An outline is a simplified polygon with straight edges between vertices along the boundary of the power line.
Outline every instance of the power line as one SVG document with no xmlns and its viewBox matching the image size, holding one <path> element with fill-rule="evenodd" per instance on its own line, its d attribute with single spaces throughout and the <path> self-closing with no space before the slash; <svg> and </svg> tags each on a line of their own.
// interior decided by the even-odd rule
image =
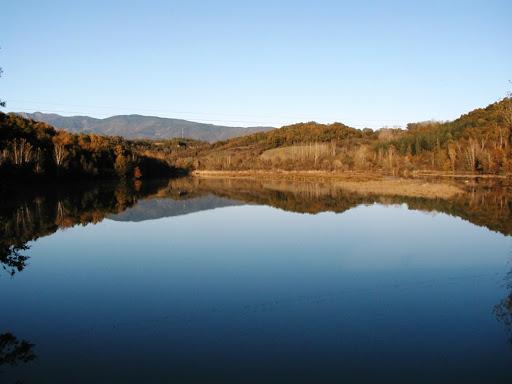
<svg viewBox="0 0 512 384">
<path fill-rule="evenodd" d="M 23 112 L 32 113 L 35 111 L 45 113 L 53 113 L 60 114 L 58 113 L 75 114 L 78 116 L 84 116 L 87 114 L 82 111 L 54 110 L 43 109 L 37 108 L 9 108 L 14 110 L 11 112 Z M 263 125 L 267 124 L 268 125 L 273 125 L 268 122 L 262 122 L 241 120 L 207 119 L 198 119 L 194 118 L 193 120 L 196 122 L 222 122 L 237 123 L 254 124 Z M 183 120 L 185 119 L 173 117 L 173 119 Z M 160 117 L 158 116 L 151 116 L 154 117 Z M 129 113 L 132 115 L 135 113 Z"/>
<path fill-rule="evenodd" d="M 210 116 L 215 116 L 218 118 L 199 118 L 189 117 L 195 121 L 212 122 L 225 122 L 254 124 L 273 125 L 269 118 L 265 121 L 259 120 L 233 119 L 219 119 L 218 116 L 224 116 L 231 117 L 235 116 L 244 117 L 261 117 L 261 115 L 210 112 L 192 111 L 180 111 L 167 109 L 145 108 L 137 108 L 136 111 L 143 111 L 156 113 L 161 115 L 172 114 Z M 45 102 L 24 100 L 11 100 L 11 107 L 13 102 L 24 103 L 33 103 L 36 105 L 48 105 L 76 107 L 81 111 L 76 110 L 72 111 L 66 109 L 36 108 L 24 106 L 16 109 L 26 111 L 39 111 L 49 113 L 87 114 L 83 109 L 123 110 L 131 110 L 128 114 L 134 114 L 134 111 L 127 107 L 101 106 L 73 104 Z M 404 121 L 393 119 L 360 119 L 355 121 L 348 118 L 338 117 L 333 121 L 351 121 L 358 124 L 350 124 L 356 127 L 363 127 L 377 123 L 380 125 L 403 125 Z M 306 121 L 324 121 L 325 119 L 314 116 L 300 116 L 277 116 L 271 117 L 272 121 L 281 120 Z"/>
<path fill-rule="evenodd" d="M 278 124 L 268 121 L 229 120 L 223 119 L 203 119 L 191 117 L 184 118 L 175 116 L 174 117 L 148 116 L 147 117 L 167 118 L 179 120 L 184 120 L 194 122 L 198 122 L 207 124 L 218 125 L 229 123 L 248 124 L 251 126 L 267 126 L 278 127 L 297 123 L 301 122 L 318 121 L 321 119 L 298 119 L 295 121 Z M 11 112 L 20 112 L 33 113 L 38 112 L 52 114 L 68 114 L 74 116 L 80 116 L 96 118 L 91 116 L 88 116 L 88 113 L 83 111 L 55 110 L 36 108 L 14 108 L 10 107 Z M 405 125 L 405 122 L 393 121 L 393 123 L 383 121 L 379 124 L 375 124 L 381 127 L 399 127 Z M 341 123 L 354 128 L 370 128 L 370 125 L 376 125 L 374 124 L 355 124 L 345 121 Z M 134 115 L 137 113 L 119 113 L 116 115 Z M 339 120 L 333 120 L 333 122 L 342 122 Z M 367 120 L 370 121 L 380 121 L 378 120 Z M 97 118 L 98 119 L 105 119 L 103 118 Z"/>
</svg>

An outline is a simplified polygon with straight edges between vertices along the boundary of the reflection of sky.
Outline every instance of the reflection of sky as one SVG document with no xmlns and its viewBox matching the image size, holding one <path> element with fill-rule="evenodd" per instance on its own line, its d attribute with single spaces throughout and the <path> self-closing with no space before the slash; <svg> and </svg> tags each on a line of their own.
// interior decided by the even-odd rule
<svg viewBox="0 0 512 384">
<path fill-rule="evenodd" d="M 103 253 L 112 254 L 123 252 L 122 259 L 127 261 L 151 250 L 158 251 L 150 256 L 159 259 L 175 262 L 185 256 L 199 258 L 208 264 L 213 263 L 220 258 L 224 261 L 268 263 L 268 253 L 273 253 L 272 263 L 289 262 L 293 260 L 295 265 L 309 262 L 313 256 L 316 262 L 334 263 L 347 268 L 380 269 L 384 268 L 395 269 L 407 266 L 432 267 L 494 265 L 502 263 L 509 241 L 506 237 L 445 214 L 435 214 L 406 210 L 404 205 L 400 208 L 375 205 L 358 207 L 342 214 L 324 213 L 314 215 L 290 213 L 259 206 L 247 206 L 240 208 L 228 208 L 201 212 L 188 216 L 161 219 L 136 223 L 122 223 L 106 220 L 96 225 L 88 225 L 86 231 L 80 228 L 68 229 L 41 241 L 37 248 L 54 247 L 58 243 L 60 248 L 70 246 L 75 252 L 87 252 L 91 247 L 101 245 L 102 250 L 79 261 L 89 263 L 96 258 L 105 262 Z M 248 255 L 258 254 L 257 261 Z M 211 252 L 209 258 L 200 252 Z M 482 258 L 482 250 L 486 250 L 486 257 Z"/>
<path fill-rule="evenodd" d="M 74 339 L 77 345 L 64 347 L 73 356 L 88 348 L 97 352 L 96 336 L 115 339 L 114 345 L 130 348 L 133 328 L 144 334 L 155 332 L 162 338 L 195 345 L 197 356 L 186 346 L 181 352 L 205 364 L 221 337 L 225 347 L 216 352 L 220 360 L 231 356 L 233 348 L 245 348 L 240 365 L 259 358 L 261 364 L 272 364 L 257 352 L 275 346 L 274 340 L 281 339 L 280 351 L 321 366 L 338 355 L 354 354 L 378 366 L 378 354 L 386 354 L 408 362 L 412 371 L 420 358 L 435 366 L 439 345 L 445 349 L 447 362 L 454 365 L 475 361 L 499 353 L 503 356 L 486 362 L 499 374 L 509 356 L 502 326 L 493 318 L 492 308 L 505 294 L 501 281 L 509 268 L 511 239 L 446 214 L 431 214 L 407 210 L 405 206 L 358 206 L 342 214 L 324 213 L 313 215 L 291 213 L 262 206 L 228 207 L 181 216 L 136 223 L 106 220 L 97 224 L 63 230 L 32 243 L 30 266 L 13 279 L 0 279 L 0 288 L 8 292 L 4 306 L 14 309 L 2 316 L 1 324 L 42 345 L 48 356 L 57 356 L 61 353 L 49 338 Z M 323 363 L 308 355 L 297 352 L 303 342 L 326 359 Z M 422 351 L 413 353 L 416 345 L 421 345 Z M 137 341 L 149 348 L 148 340 Z"/>
</svg>

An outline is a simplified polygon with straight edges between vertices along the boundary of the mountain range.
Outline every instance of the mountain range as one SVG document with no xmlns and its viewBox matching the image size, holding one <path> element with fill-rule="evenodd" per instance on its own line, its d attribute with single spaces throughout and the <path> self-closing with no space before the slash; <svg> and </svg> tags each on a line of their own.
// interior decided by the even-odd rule
<svg viewBox="0 0 512 384">
<path fill-rule="evenodd" d="M 36 112 L 34 113 L 18 113 L 20 116 L 49 124 L 59 129 L 63 129 L 73 133 L 91 133 L 104 135 L 119 136 L 129 139 L 166 139 L 182 137 L 210 142 L 219 141 L 273 129 L 273 127 L 235 127 L 201 123 L 179 119 L 137 115 L 119 115 L 101 119 L 85 116 L 66 116 Z"/>
</svg>

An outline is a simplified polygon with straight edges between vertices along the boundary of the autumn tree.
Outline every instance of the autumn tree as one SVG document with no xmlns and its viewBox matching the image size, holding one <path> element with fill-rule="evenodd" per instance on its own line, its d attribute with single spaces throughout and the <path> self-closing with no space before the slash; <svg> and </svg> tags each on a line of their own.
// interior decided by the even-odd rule
<svg viewBox="0 0 512 384">
<path fill-rule="evenodd" d="M 132 164 L 130 160 L 128 151 L 120 144 L 115 146 L 114 152 L 116 156 L 115 160 L 114 165 L 115 170 L 119 177 L 124 177 L 130 173 L 131 168 Z"/>
<path fill-rule="evenodd" d="M 62 167 L 67 155 L 68 155 L 68 151 L 67 147 L 72 143 L 72 135 L 64 131 L 60 131 L 52 138 L 54 149 L 54 156 L 55 162 L 58 167 Z"/>
</svg>

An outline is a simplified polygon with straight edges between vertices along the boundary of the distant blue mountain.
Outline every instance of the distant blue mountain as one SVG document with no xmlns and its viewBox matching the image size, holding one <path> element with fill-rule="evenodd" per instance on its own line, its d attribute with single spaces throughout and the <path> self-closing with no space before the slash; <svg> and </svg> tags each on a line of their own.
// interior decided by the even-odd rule
<svg viewBox="0 0 512 384">
<path fill-rule="evenodd" d="M 211 142 L 232 138 L 258 132 L 262 132 L 274 129 L 270 127 L 234 127 L 194 122 L 180 119 L 153 117 L 155 116 L 129 115 L 119 115 L 101 119 L 84 116 L 65 116 L 36 112 L 34 113 L 17 113 L 24 117 L 47 123 L 59 129 L 63 129 L 73 133 L 92 133 L 105 135 L 120 136 L 130 139 L 140 138 L 151 139 L 165 139 L 182 137 Z"/>
</svg>

